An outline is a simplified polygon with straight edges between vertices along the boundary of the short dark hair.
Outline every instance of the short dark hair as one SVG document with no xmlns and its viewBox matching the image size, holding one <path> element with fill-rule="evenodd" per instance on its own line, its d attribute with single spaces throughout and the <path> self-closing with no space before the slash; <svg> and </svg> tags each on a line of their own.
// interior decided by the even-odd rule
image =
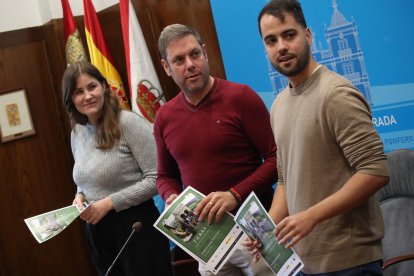
<svg viewBox="0 0 414 276">
<path fill-rule="evenodd" d="M 201 47 L 204 43 L 198 32 L 189 26 L 184 25 L 180 24 L 172 24 L 170 25 L 165 27 L 162 31 L 159 38 L 158 42 L 158 46 L 160 54 L 162 58 L 162 59 L 167 60 L 167 55 L 166 50 L 168 46 L 173 40 L 184 37 L 188 35 L 193 35 Z"/>
<path fill-rule="evenodd" d="M 278 18 L 283 22 L 285 19 L 284 13 L 288 13 L 292 15 L 298 23 L 306 29 L 307 27 L 306 21 L 300 4 L 297 0 L 272 0 L 265 5 L 259 14 L 258 19 L 259 34 L 262 35 L 260 24 L 261 19 L 263 15 L 268 14 Z"/>
</svg>

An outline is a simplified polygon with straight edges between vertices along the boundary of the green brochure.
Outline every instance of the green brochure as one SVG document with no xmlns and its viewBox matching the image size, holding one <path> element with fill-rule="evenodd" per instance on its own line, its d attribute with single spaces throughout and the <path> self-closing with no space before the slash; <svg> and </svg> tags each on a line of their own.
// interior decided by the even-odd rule
<svg viewBox="0 0 414 276">
<path fill-rule="evenodd" d="M 275 236 L 276 226 L 256 196 L 253 191 L 239 209 L 234 219 L 248 237 L 252 240 L 259 240 L 262 245 L 259 251 L 263 259 L 276 275 L 280 276 L 291 275 L 296 275 L 303 268 L 303 264 L 295 252 L 291 249 L 287 249 L 283 246 L 278 244 Z"/>
<path fill-rule="evenodd" d="M 61 232 L 79 216 L 81 212 L 76 205 L 72 205 L 66 207 L 55 210 L 32 217 L 28 218 L 24 220 L 29 229 L 37 241 L 40 243 L 47 241 Z"/>
<path fill-rule="evenodd" d="M 198 261 L 206 265 L 215 275 L 237 248 L 245 236 L 242 230 L 235 222 L 231 213 L 225 213 L 219 223 L 213 223 L 209 225 L 206 220 L 199 222 L 197 217 L 193 212 L 197 205 L 204 197 L 201 193 L 191 187 L 187 187 L 164 211 L 153 225 L 177 245 Z"/>
</svg>

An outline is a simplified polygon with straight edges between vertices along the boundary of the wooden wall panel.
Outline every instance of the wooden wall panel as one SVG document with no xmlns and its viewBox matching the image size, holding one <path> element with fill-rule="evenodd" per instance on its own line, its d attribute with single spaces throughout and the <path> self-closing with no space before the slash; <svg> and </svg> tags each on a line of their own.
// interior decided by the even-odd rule
<svg viewBox="0 0 414 276">
<path fill-rule="evenodd" d="M 83 234 L 83 223 L 77 220 L 58 236 L 42 244 L 38 244 L 32 236 L 22 219 L 71 204 L 75 191 L 75 187 L 72 181 L 72 170 L 73 162 L 69 140 L 70 130 L 66 113 L 63 108 L 60 88 L 62 75 L 66 67 L 63 37 L 63 19 L 55 19 L 40 27 L 30 28 L 15 31 L 0 33 L 0 93 L 19 88 L 25 88 L 33 121 L 37 135 L 5 143 L 0 143 L 0 193 L 2 197 L 0 204 L 0 216 L 3 222 L 0 232 L 0 276 L 6 275 L 96 275 L 87 255 Z M 167 100 L 175 96 L 179 87 L 165 74 L 161 65 L 157 45 L 157 41 L 162 28 L 172 23 L 181 23 L 190 25 L 199 31 L 207 44 L 212 74 L 225 79 L 224 67 L 222 61 L 209 0 L 131 0 L 136 12 L 152 59 Z M 119 12 L 119 6 L 116 5 L 98 13 L 99 18 L 116 66 L 126 87 L 127 83 L 123 43 Z M 83 15 L 75 18 L 86 49 L 87 47 L 84 32 Z"/>
</svg>

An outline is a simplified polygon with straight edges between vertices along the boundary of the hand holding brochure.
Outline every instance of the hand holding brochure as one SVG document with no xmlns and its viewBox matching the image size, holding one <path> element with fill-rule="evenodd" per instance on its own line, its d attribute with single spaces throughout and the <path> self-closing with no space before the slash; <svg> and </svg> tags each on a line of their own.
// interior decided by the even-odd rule
<svg viewBox="0 0 414 276">
<path fill-rule="evenodd" d="M 297 275 L 303 267 L 303 263 L 292 249 L 287 249 L 283 246 L 278 244 L 275 236 L 276 226 L 254 193 L 253 191 L 239 209 L 234 219 L 248 237 L 252 240 L 259 240 L 262 246 L 259 251 L 265 261 L 275 274 L 279 276 L 290 275 Z"/>
<path fill-rule="evenodd" d="M 32 217 L 28 218 L 24 220 L 29 229 L 37 241 L 40 243 L 47 241 L 61 232 L 79 216 L 82 211 L 80 211 L 78 205 L 72 205 L 66 207 L 55 210 L 42 214 Z M 84 206 L 87 208 L 90 204 Z"/>
<path fill-rule="evenodd" d="M 220 222 L 209 225 L 207 220 L 199 222 L 197 217 L 193 212 L 197 205 L 205 196 L 200 193 L 191 187 L 187 187 L 164 211 L 155 223 L 154 226 L 171 240 L 195 259 L 203 264 L 215 274 L 219 271 L 224 264 L 237 248 L 245 236 L 242 230 L 235 222 L 232 215 L 228 213 L 224 214 Z"/>
</svg>

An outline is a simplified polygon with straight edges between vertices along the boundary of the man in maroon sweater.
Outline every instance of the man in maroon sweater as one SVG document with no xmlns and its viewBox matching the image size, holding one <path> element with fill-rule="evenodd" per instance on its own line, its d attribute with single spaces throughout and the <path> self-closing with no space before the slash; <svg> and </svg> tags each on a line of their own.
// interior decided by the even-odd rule
<svg viewBox="0 0 414 276">
<path fill-rule="evenodd" d="M 158 168 L 157 189 L 168 206 L 186 186 L 191 186 L 207 196 L 198 205 L 195 211 L 200 220 L 207 218 L 209 223 L 218 222 L 225 212 L 236 210 L 239 204 L 253 191 L 258 195 L 265 207 L 270 207 L 273 193 L 272 186 L 276 181 L 277 177 L 275 152 L 276 148 L 270 124 L 268 111 L 259 96 L 247 86 L 231 82 L 210 76 L 206 46 L 202 41 L 198 33 L 188 26 L 173 24 L 165 28 L 161 33 L 158 45 L 162 58 L 161 62 L 167 75 L 172 77 L 182 91 L 174 98 L 161 107 L 157 114 L 154 125 L 154 131 L 158 155 Z M 226 266 L 240 266 L 245 275 L 252 275 L 248 262 L 232 262 L 232 257 L 218 275 L 239 275 L 228 271 Z M 201 275 L 210 275 L 201 264 L 200 266 Z"/>
</svg>

